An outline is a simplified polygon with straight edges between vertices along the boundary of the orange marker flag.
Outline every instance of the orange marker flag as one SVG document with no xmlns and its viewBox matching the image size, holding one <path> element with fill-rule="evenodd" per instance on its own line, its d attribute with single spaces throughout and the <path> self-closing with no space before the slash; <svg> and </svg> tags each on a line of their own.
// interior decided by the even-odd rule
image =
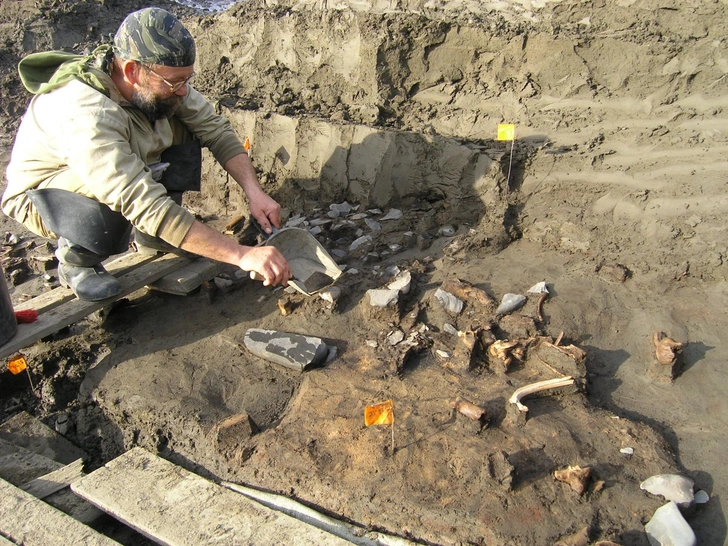
<svg viewBox="0 0 728 546">
<path fill-rule="evenodd" d="M 27 369 L 27 363 L 25 359 L 22 355 L 18 354 L 10 358 L 7 368 L 12 374 L 16 375 Z"/>
<path fill-rule="evenodd" d="M 250 140 L 247 136 L 246 138 L 243 146 L 246 152 L 249 153 L 251 146 Z"/>
<path fill-rule="evenodd" d="M 378 425 L 384 425 L 393 424 L 394 420 L 394 408 L 392 400 L 387 400 L 386 402 L 371 406 L 366 406 L 364 413 L 365 426 Z"/>
<path fill-rule="evenodd" d="M 511 141 L 515 140 L 515 124 L 499 124 L 497 131 L 497 141 Z"/>
</svg>

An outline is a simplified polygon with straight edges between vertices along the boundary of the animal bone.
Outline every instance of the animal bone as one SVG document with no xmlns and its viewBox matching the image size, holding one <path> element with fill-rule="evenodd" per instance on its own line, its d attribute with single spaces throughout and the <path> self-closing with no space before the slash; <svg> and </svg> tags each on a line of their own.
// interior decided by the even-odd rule
<svg viewBox="0 0 728 546">
<path fill-rule="evenodd" d="M 504 363 L 507 369 L 513 358 L 520 360 L 523 358 L 524 352 L 524 348 L 521 346 L 519 341 L 497 340 L 488 347 L 488 352 L 491 357 L 500 358 Z"/>
<path fill-rule="evenodd" d="M 683 344 L 677 342 L 668 337 L 662 332 L 655 332 L 653 335 L 653 341 L 655 348 L 655 356 L 659 363 L 665 365 L 670 365 L 674 364 L 683 347 Z"/>
<path fill-rule="evenodd" d="M 523 386 L 515 391 L 509 400 L 510 403 L 514 403 L 518 407 L 519 411 L 526 413 L 528 409 L 525 405 L 521 403 L 521 400 L 527 396 L 544 390 L 555 388 L 563 387 L 574 384 L 574 379 L 570 376 L 553 379 L 538 382 Z"/>
<path fill-rule="evenodd" d="M 469 418 L 475 421 L 481 420 L 486 414 L 485 410 L 468 401 L 457 398 L 455 401 L 450 403 L 450 407 L 454 409 Z"/>
<path fill-rule="evenodd" d="M 554 471 L 554 476 L 556 480 L 569 484 L 576 493 L 581 496 L 585 492 L 591 473 L 591 468 L 587 466 L 583 468 L 579 466 L 569 466 L 565 469 Z"/>
</svg>

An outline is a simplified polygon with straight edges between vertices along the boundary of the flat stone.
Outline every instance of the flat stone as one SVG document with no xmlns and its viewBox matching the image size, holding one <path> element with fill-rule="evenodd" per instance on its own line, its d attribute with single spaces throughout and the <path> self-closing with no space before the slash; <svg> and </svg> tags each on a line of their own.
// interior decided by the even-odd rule
<svg viewBox="0 0 728 546">
<path fill-rule="evenodd" d="M 694 546 L 698 543 L 696 537 L 692 529 L 683 517 L 676 503 L 672 501 L 656 510 L 651 520 L 645 525 L 645 529 L 651 546 Z"/>
<path fill-rule="evenodd" d="M 369 298 L 369 302 L 372 307 L 388 307 L 394 305 L 398 300 L 399 290 L 395 289 L 371 289 L 366 292 Z"/>
<path fill-rule="evenodd" d="M 692 505 L 694 501 L 694 481 L 684 476 L 676 474 L 660 474 L 649 477 L 640 484 L 640 489 L 644 490 L 654 495 L 662 496 L 668 501 L 673 501 L 681 507 L 686 508 Z"/>
<path fill-rule="evenodd" d="M 253 354 L 295 370 L 301 371 L 324 362 L 329 353 L 327 344 L 319 338 L 306 335 L 251 328 L 245 333 L 244 344 Z"/>
</svg>

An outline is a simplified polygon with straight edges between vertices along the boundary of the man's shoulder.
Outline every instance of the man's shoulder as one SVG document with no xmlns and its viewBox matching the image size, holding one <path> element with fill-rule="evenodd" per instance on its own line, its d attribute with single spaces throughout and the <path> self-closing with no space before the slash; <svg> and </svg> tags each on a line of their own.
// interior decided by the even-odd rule
<svg viewBox="0 0 728 546">
<path fill-rule="evenodd" d="M 59 108 L 63 108 L 69 111 L 76 111 L 80 109 L 95 108 L 107 110 L 112 110 L 121 109 L 117 102 L 114 101 L 106 95 L 98 90 L 78 80 L 71 80 L 64 85 L 52 91 L 36 97 L 36 101 L 42 101 L 58 105 Z"/>
</svg>

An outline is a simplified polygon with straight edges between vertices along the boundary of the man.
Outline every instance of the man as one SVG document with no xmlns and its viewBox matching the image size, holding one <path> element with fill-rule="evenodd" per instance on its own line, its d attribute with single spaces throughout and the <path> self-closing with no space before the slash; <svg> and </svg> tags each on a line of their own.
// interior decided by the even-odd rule
<svg viewBox="0 0 728 546">
<path fill-rule="evenodd" d="M 173 15 L 159 8 L 148 8 L 130 14 L 117 30 L 112 47 L 106 44 L 87 57 L 58 52 L 31 54 L 19 63 L 20 77 L 28 90 L 35 93 L 17 133 L 7 173 L 8 184 L 2 199 L 2 210 L 38 235 L 58 239 L 59 279 L 81 299 L 98 301 L 118 295 L 122 285 L 100 265 L 104 258 L 127 250 L 132 226 L 137 247 L 155 250 L 182 250 L 231 264 L 262 276 L 265 285 L 286 284 L 291 275 L 287 260 L 273 247 L 246 247 L 197 221 L 191 213 L 180 206 L 182 191 L 200 189 L 201 146 L 206 146 L 246 193 L 252 215 L 266 232 L 271 233 L 271 225 L 280 227 L 280 206 L 260 188 L 250 159 L 228 122 L 188 83 L 193 76 L 196 50 L 192 36 Z"/>
</svg>

